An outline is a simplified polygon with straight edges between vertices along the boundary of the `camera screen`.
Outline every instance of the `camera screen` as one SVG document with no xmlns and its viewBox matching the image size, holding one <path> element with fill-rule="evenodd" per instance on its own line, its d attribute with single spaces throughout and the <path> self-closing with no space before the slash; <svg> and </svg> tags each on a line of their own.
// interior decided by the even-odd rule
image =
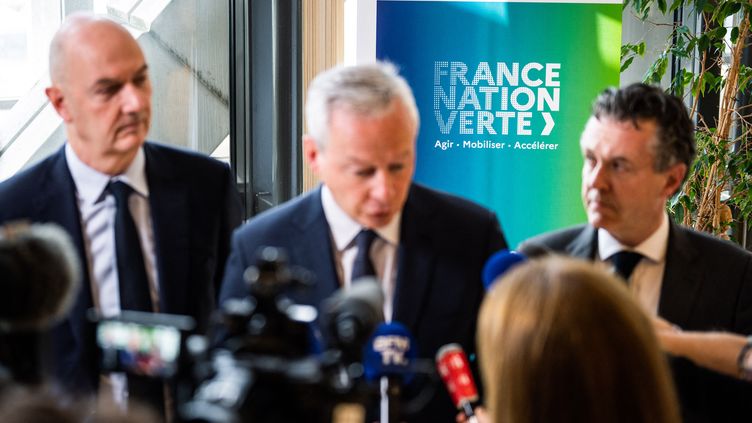
<svg viewBox="0 0 752 423">
<path fill-rule="evenodd" d="M 147 324 L 117 320 L 103 320 L 98 323 L 97 332 L 97 342 L 102 352 L 102 363 L 105 371 L 123 371 L 133 374 L 152 377 L 167 378 L 172 376 L 177 372 L 178 359 L 181 347 L 181 331 L 177 328 L 172 326 L 156 324 Z"/>
</svg>

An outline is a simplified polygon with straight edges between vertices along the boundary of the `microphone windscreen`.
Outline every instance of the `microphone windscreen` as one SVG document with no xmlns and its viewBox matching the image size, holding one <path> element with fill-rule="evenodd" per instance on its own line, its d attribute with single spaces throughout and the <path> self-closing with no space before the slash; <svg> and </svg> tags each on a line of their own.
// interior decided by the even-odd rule
<svg viewBox="0 0 752 423">
<path fill-rule="evenodd" d="M 541 258 L 555 253 L 554 251 L 543 245 L 529 242 L 525 242 L 518 247 L 517 252 L 525 256 L 529 259 Z"/>
<path fill-rule="evenodd" d="M 482 271 L 482 279 L 485 289 L 488 290 L 497 278 L 503 275 L 512 268 L 521 263 L 527 261 L 527 257 L 519 252 L 503 249 L 493 254 L 486 262 Z"/>
<path fill-rule="evenodd" d="M 403 382 L 408 383 L 412 376 L 409 370 L 411 364 L 417 357 L 417 349 L 412 335 L 404 325 L 395 322 L 381 324 L 376 328 L 367 345 L 363 357 L 364 372 L 367 380 L 376 380 L 384 376 L 393 376 L 402 378 Z"/>
<path fill-rule="evenodd" d="M 478 400 L 478 391 L 473 379 L 468 360 L 461 346 L 454 343 L 446 345 L 439 349 L 436 356 L 436 362 L 439 373 L 452 398 L 455 407 L 462 408 L 463 403 L 470 403 Z"/>
<path fill-rule="evenodd" d="M 20 223 L 13 223 L 0 227 L 0 288 L 3 294 L 0 300 L 0 329 L 7 331 L 44 329 L 66 314 L 78 291 L 80 275 L 80 267 L 75 248 L 68 234 L 60 227 L 52 223 L 31 225 Z"/>
<path fill-rule="evenodd" d="M 384 297 L 380 284 L 374 277 L 365 277 L 354 281 L 349 289 L 341 289 L 322 303 L 322 319 L 323 329 L 329 341 L 338 347 L 348 351 L 357 350 L 359 356 L 371 334 L 378 324 L 384 321 L 383 309 Z"/>
</svg>

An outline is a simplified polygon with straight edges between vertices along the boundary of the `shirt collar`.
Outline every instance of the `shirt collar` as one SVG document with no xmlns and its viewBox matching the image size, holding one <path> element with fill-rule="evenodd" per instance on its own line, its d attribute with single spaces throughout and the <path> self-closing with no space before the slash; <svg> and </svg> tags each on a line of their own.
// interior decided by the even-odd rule
<svg viewBox="0 0 752 423">
<path fill-rule="evenodd" d="M 126 183 L 134 189 L 134 191 L 146 198 L 149 196 L 149 191 L 145 173 L 145 157 L 142 148 L 139 149 L 134 159 L 127 169 L 122 173 L 113 177 L 98 171 L 92 168 L 80 160 L 68 142 L 65 146 L 65 152 L 67 164 L 80 198 L 81 198 L 86 205 L 91 205 L 100 200 L 105 189 L 110 180 L 120 180 Z"/>
<path fill-rule="evenodd" d="M 669 228 L 668 216 L 664 211 L 659 227 L 647 238 L 643 242 L 632 248 L 623 245 L 604 229 L 598 229 L 598 243 L 599 257 L 602 259 L 607 259 L 619 251 L 636 251 L 654 262 L 659 263 L 665 260 L 666 251 L 668 242 Z"/>
<path fill-rule="evenodd" d="M 321 199 L 325 217 L 330 227 L 337 251 L 342 251 L 346 249 L 357 235 L 363 228 L 360 224 L 349 216 L 336 202 L 329 188 L 324 184 L 321 189 Z M 382 227 L 378 228 L 372 228 L 382 239 L 391 244 L 396 246 L 399 242 L 399 234 L 401 218 L 401 212 L 395 215 L 391 221 Z"/>
</svg>

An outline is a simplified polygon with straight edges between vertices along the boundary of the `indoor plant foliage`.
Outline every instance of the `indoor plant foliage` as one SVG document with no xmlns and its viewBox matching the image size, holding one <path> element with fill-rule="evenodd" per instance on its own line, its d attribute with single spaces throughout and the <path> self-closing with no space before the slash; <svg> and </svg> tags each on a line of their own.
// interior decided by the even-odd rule
<svg viewBox="0 0 752 423">
<path fill-rule="evenodd" d="M 657 47 L 662 51 L 644 76 L 644 82 L 660 84 L 672 60 L 680 58 L 682 66 L 674 72 L 668 91 L 685 98 L 690 106 L 690 114 L 696 121 L 697 158 L 682 189 L 670 202 L 669 209 L 676 220 L 688 226 L 724 237 L 729 237 L 729 229 L 736 224 L 738 229 L 732 232 L 733 239 L 742 245 L 750 243 L 745 239 L 746 225 L 752 213 L 752 143 L 749 138 L 752 130 L 752 108 L 739 100 L 749 95 L 752 84 L 752 69 L 742 64 L 744 49 L 749 41 L 750 15 L 752 4 L 749 0 L 741 1 L 675 0 L 669 5 L 666 0 L 625 0 L 624 8 L 631 6 L 639 18 L 646 22 L 651 9 L 657 8 L 662 14 L 681 15 L 682 10 L 689 11 L 689 16 L 699 16 L 698 30 L 694 31 L 682 22 L 674 22 L 671 33 L 663 46 Z M 622 72 L 629 66 L 636 55 L 645 55 L 645 41 L 622 45 Z M 713 116 L 704 116 L 698 112 L 698 99 L 713 93 L 720 93 L 719 108 Z"/>
</svg>

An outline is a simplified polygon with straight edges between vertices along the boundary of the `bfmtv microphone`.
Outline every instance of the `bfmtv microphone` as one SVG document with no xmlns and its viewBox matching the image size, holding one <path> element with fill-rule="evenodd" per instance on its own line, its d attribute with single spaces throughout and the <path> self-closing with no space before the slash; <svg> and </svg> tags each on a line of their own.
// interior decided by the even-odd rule
<svg viewBox="0 0 752 423">
<path fill-rule="evenodd" d="M 417 350 L 414 339 L 407 328 L 401 324 L 394 322 L 379 325 L 374 332 L 364 354 L 364 371 L 367 380 L 375 381 L 386 377 L 386 390 L 388 401 L 386 405 L 382 402 L 381 413 L 381 422 L 399 422 L 401 413 L 400 407 L 402 385 L 409 382 L 412 377 L 411 364 L 417 357 Z"/>
<path fill-rule="evenodd" d="M 455 407 L 463 412 L 467 418 L 469 422 L 474 423 L 478 422 L 473 409 L 472 404 L 478 401 L 478 392 L 471 373 L 468 360 L 462 348 L 459 344 L 454 343 L 443 346 L 437 353 L 436 362 L 439 373 L 453 400 Z"/>
</svg>

